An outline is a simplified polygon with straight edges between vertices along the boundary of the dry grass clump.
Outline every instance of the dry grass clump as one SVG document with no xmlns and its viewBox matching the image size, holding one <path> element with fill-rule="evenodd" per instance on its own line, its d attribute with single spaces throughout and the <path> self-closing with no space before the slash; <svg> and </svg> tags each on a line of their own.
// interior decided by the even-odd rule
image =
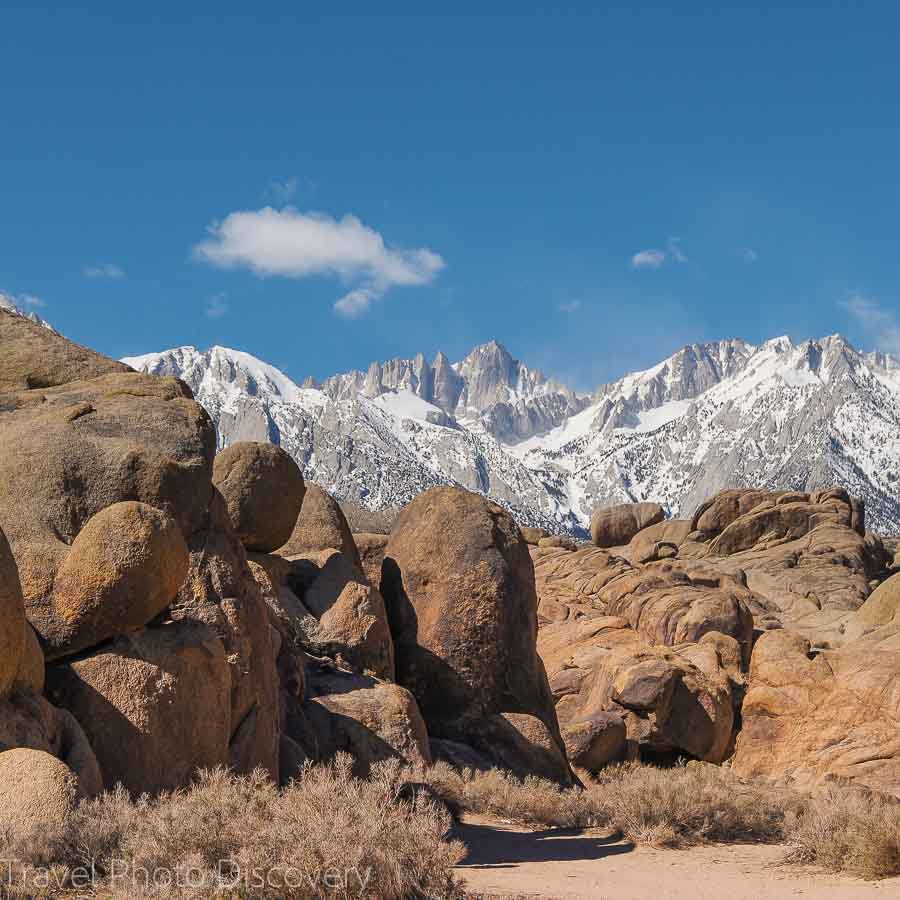
<svg viewBox="0 0 900 900">
<path fill-rule="evenodd" d="M 101 897 L 256 898 L 373 897 L 388 898 L 458 898 L 464 895 L 451 870 L 465 852 L 462 844 L 445 840 L 451 821 L 445 808 L 424 796 L 400 799 L 406 774 L 397 763 L 376 764 L 368 780 L 353 778 L 351 757 L 341 754 L 332 764 L 307 767 L 297 781 L 281 792 L 260 773 L 240 778 L 220 769 L 201 774 L 195 786 L 151 800 L 132 801 L 124 791 L 113 792 L 81 805 L 74 817 L 54 834 L 0 838 L 5 859 L 20 859 L 2 878 L 12 897 L 62 896 L 62 889 L 92 891 Z"/>
<path fill-rule="evenodd" d="M 865 878 L 880 878 L 900 875 L 900 802 L 892 798 L 845 788 L 833 788 L 809 800 L 801 814 L 789 817 L 785 835 L 793 848 L 789 858 L 793 862 L 813 863 L 835 871 L 842 871 Z"/>
<path fill-rule="evenodd" d="M 785 814 L 784 800 L 741 782 L 726 769 L 703 763 L 664 769 L 635 763 L 627 763 L 606 769 L 588 788 L 596 804 L 605 811 L 610 821 L 630 840 L 657 846 L 677 846 L 696 842 L 775 841 L 782 839 Z"/>
<path fill-rule="evenodd" d="M 449 804 L 463 810 L 499 817 L 526 824 L 566 827 L 610 827 L 620 831 L 626 840 L 661 847 L 675 847 L 704 842 L 778 842 L 790 845 L 789 861 L 814 863 L 828 869 L 870 879 L 900 875 L 900 801 L 841 786 L 811 797 L 788 791 L 742 782 L 726 768 L 698 763 L 663 769 L 635 762 L 607 767 L 596 779 L 580 771 L 585 790 L 563 789 L 552 783 L 531 777 L 522 781 L 503 771 L 458 773 L 442 763 L 418 773 Z"/>
</svg>

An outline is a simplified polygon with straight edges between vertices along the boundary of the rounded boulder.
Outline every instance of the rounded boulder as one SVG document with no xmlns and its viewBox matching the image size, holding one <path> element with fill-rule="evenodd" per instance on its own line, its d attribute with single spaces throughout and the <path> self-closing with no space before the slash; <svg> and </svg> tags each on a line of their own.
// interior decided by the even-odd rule
<svg viewBox="0 0 900 900">
<path fill-rule="evenodd" d="M 268 443 L 241 442 L 230 445 L 215 456 L 213 471 L 213 482 L 226 501 L 229 517 L 243 545 L 249 550 L 265 553 L 271 552 L 282 546 L 290 538 L 302 506 L 306 489 L 302 473 L 294 460 L 280 447 Z"/>
<path fill-rule="evenodd" d="M 55 578 L 48 614 L 36 618 L 36 624 L 44 639 L 48 659 L 56 659 L 90 647 L 110 638 L 142 628 L 173 602 L 188 571 L 189 552 L 180 528 L 165 512 L 140 502 L 126 501 L 108 506 L 90 519 L 75 539 Z"/>
<path fill-rule="evenodd" d="M 501 713 L 519 713 L 534 716 L 546 725 L 561 750 L 562 743 L 544 667 L 536 652 L 537 606 L 533 567 L 526 542 L 516 524 L 505 510 L 481 496 L 455 487 L 439 487 L 420 494 L 398 516 L 385 552 L 382 586 L 394 639 L 398 681 L 414 693 L 433 737 L 465 741 L 467 724 Z"/>
<path fill-rule="evenodd" d="M 18 748 L 0 752 L 0 826 L 16 834 L 26 835 L 30 832 L 58 827 L 74 810 L 77 803 L 83 796 L 77 778 L 70 768 L 49 753 L 39 750 Z"/>
</svg>

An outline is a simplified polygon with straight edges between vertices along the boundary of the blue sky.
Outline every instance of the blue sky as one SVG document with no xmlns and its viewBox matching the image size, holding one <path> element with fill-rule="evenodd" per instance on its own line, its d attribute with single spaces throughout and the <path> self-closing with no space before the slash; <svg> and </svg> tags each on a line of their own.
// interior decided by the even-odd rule
<svg viewBox="0 0 900 900">
<path fill-rule="evenodd" d="M 37 310 L 70 337 L 116 356 L 187 344 L 244 348 L 299 378 L 366 366 L 371 359 L 443 350 L 456 359 L 477 343 L 496 337 L 521 358 L 584 388 L 654 362 L 688 342 L 740 335 L 753 342 L 785 332 L 798 339 L 840 331 L 862 346 L 899 349 L 900 61 L 896 48 L 900 11 L 895 3 L 447 4 L 442 15 L 422 3 L 336 4 L 87 4 L 79 8 L 6 3 L 1 13 L 0 290 L 44 304 Z"/>
</svg>

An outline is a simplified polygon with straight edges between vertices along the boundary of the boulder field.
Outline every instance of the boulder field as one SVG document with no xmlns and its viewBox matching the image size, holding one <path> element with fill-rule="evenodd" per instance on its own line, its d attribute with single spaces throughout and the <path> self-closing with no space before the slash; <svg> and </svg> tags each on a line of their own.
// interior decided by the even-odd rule
<svg viewBox="0 0 900 900">
<path fill-rule="evenodd" d="M 212 421 L 178 379 L 138 374 L 27 320 L 0 310 L 0 823 L 18 829 L 66 816 L 80 800 L 121 784 L 136 796 L 188 785 L 198 768 L 222 765 L 244 774 L 259 768 L 285 783 L 306 763 L 349 751 L 359 772 L 388 757 L 485 769 L 496 766 L 574 786 L 574 765 L 594 772 L 618 758 L 726 760 L 741 775 L 811 784 L 838 778 L 900 796 L 900 576 L 881 540 L 865 530 L 864 508 L 839 487 L 813 492 L 725 491 L 704 504 L 691 519 L 668 520 L 655 504 L 628 504 L 595 513 L 590 545 L 519 526 L 504 508 L 459 487 L 436 487 L 418 496 L 394 518 L 389 534 L 353 534 L 339 504 L 320 487 L 306 483 L 296 463 L 277 446 L 243 441 L 218 452 Z"/>
</svg>

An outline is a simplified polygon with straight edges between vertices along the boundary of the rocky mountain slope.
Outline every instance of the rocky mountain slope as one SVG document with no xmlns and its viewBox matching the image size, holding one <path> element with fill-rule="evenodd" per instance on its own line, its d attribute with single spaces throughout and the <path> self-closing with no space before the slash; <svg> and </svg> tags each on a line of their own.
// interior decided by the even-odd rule
<svg viewBox="0 0 900 900">
<path fill-rule="evenodd" d="M 657 365 L 598 388 L 592 397 L 578 394 L 516 360 L 499 344 L 490 341 L 453 365 L 440 353 L 430 365 L 423 356 L 372 364 L 366 373 L 356 371 L 300 386 L 278 370 L 245 353 L 216 346 L 206 351 L 185 347 L 123 360 L 141 371 L 183 377 L 216 422 L 221 446 L 249 438 L 280 443 L 303 467 L 309 478 L 338 496 L 370 509 L 399 508 L 427 487 L 454 482 L 493 497 L 527 522 L 558 530 L 584 530 L 593 508 L 606 503 L 649 500 L 662 503 L 672 515 L 690 514 L 701 500 L 724 488 L 750 486 L 812 490 L 839 482 L 866 501 L 871 525 L 886 532 L 900 531 L 900 362 L 883 354 L 860 352 L 838 335 L 796 344 L 785 336 L 755 346 L 738 339 L 686 347 Z"/>
</svg>

